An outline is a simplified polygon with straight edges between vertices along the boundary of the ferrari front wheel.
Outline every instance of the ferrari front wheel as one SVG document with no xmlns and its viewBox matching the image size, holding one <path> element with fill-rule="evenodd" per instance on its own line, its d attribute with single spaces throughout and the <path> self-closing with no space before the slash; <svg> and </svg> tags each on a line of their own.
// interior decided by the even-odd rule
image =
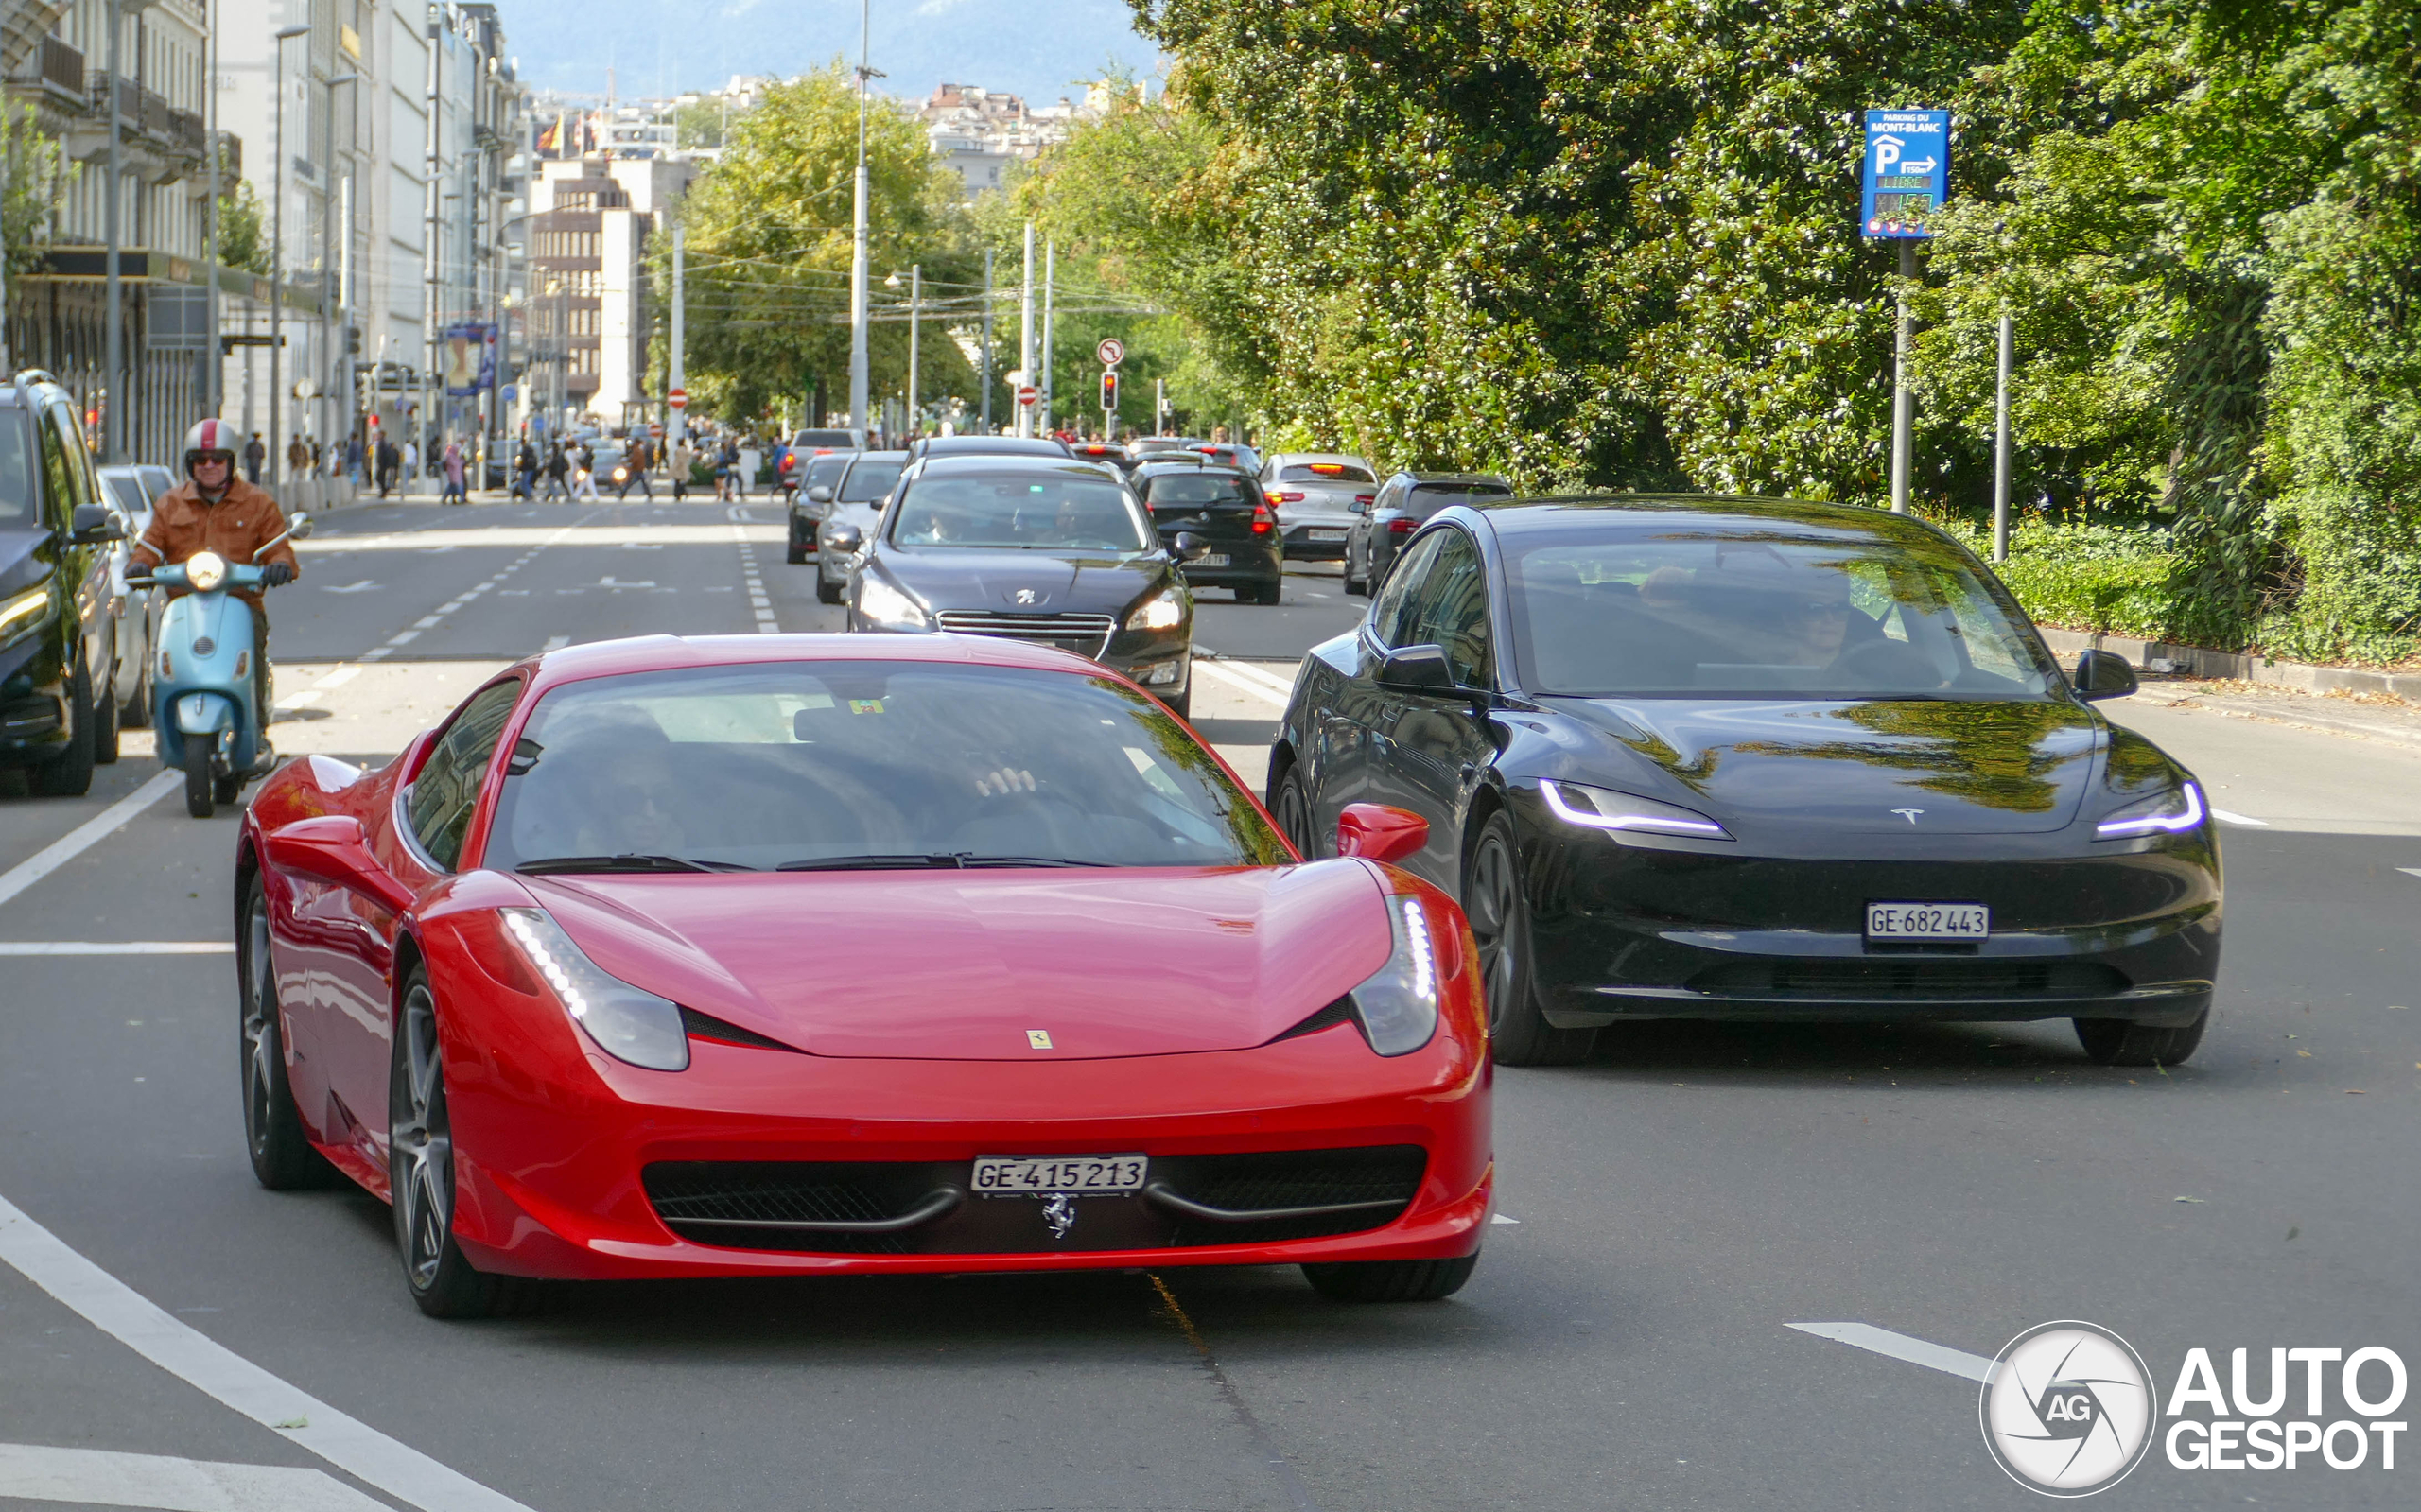
<svg viewBox="0 0 2421 1512">
<path fill-rule="evenodd" d="M 414 1303 L 428 1316 L 450 1319 L 483 1317 L 501 1310 L 509 1282 L 473 1269 L 453 1237 L 455 1166 L 438 1033 L 437 1007 L 424 968 L 415 967 L 407 982 L 391 1054 L 391 1200 L 405 1278 Z"/>
<path fill-rule="evenodd" d="M 1308 1282 L 1322 1295 L 1333 1301 L 1385 1303 L 1437 1300 L 1457 1293 L 1471 1277 L 1479 1257 L 1475 1254 L 1458 1259 L 1305 1264 L 1301 1267 Z"/>
<path fill-rule="evenodd" d="M 270 951 L 270 922 L 263 882 L 255 873 L 246 895 L 239 971 L 242 999 L 240 1021 L 242 1095 L 249 1158 L 260 1186 L 272 1190 L 305 1190 L 327 1184 L 334 1169 L 307 1141 L 293 1097 L 283 1050 L 283 1023 Z"/>
</svg>

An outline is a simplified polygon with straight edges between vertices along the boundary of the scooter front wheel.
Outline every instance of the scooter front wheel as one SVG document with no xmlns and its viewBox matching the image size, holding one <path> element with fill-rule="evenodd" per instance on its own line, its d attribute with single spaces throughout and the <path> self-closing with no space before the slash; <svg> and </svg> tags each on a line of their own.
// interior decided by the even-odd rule
<svg viewBox="0 0 2421 1512">
<path fill-rule="evenodd" d="M 184 738 L 183 748 L 186 807 L 190 816 L 197 819 L 211 819 L 215 810 L 213 759 L 214 737 L 190 733 Z"/>
</svg>

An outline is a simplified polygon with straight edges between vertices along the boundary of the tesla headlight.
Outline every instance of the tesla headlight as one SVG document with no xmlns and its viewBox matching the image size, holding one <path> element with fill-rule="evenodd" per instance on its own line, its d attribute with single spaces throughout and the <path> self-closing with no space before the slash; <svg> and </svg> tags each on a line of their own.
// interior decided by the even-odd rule
<svg viewBox="0 0 2421 1512">
<path fill-rule="evenodd" d="M 1417 1051 L 1429 1042 L 1438 1022 L 1440 991 L 1437 956 L 1426 912 L 1418 897 L 1391 896 L 1386 899 L 1394 946 L 1386 965 L 1350 993 L 1368 1043 L 1382 1056 L 1398 1056 Z"/>
<path fill-rule="evenodd" d="M 37 588 L 21 594 L 0 604 L 0 644 L 6 644 L 21 637 L 39 625 L 50 600 L 50 591 L 46 588 Z"/>
<path fill-rule="evenodd" d="M 224 582 L 229 567 L 226 560 L 215 552 L 205 550 L 195 553 L 184 563 L 188 586 L 199 593 L 216 591 Z"/>
<path fill-rule="evenodd" d="M 2161 794 L 2122 807 L 2097 824 L 2096 839 L 2119 839 L 2164 832 L 2176 833 L 2190 830 L 2202 825 L 2207 813 L 2198 785 L 2189 781 Z"/>
<path fill-rule="evenodd" d="M 1183 608 L 1176 588 L 1171 587 L 1151 598 L 1129 614 L 1124 626 L 1128 631 L 1161 631 L 1176 628 L 1183 617 Z"/>
<path fill-rule="evenodd" d="M 1721 825 L 1707 816 L 1681 807 L 1608 790 L 1569 783 L 1541 780 L 1539 786 L 1548 808 L 1559 818 L 1575 826 L 1609 831 L 1647 833 L 1728 841 L 1733 839 Z"/>
<path fill-rule="evenodd" d="M 587 1036 L 610 1056 L 641 1068 L 671 1071 L 685 1069 L 690 1061 L 688 1038 L 679 1005 L 612 976 L 588 958 L 549 914 L 540 909 L 508 908 L 499 911 L 507 932 Z"/>
<path fill-rule="evenodd" d="M 860 595 L 857 606 L 860 615 L 887 629 L 922 633 L 931 627 L 925 608 L 913 598 L 880 580 L 870 576 L 862 578 Z"/>
</svg>

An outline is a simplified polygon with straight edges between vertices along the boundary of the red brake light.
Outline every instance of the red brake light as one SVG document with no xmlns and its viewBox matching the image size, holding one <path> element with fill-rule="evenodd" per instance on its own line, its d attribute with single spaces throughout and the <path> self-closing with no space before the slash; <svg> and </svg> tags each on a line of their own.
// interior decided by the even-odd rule
<svg viewBox="0 0 2421 1512">
<path fill-rule="evenodd" d="M 1280 502 L 1299 502 L 1306 496 L 1300 492 L 1286 492 L 1282 491 L 1274 495 Z"/>
<path fill-rule="evenodd" d="M 1388 530 L 1390 534 L 1395 535 L 1409 534 L 1414 528 L 1415 522 L 1408 518 L 1399 517 L 1389 522 Z"/>
<path fill-rule="evenodd" d="M 1273 521 L 1268 504 L 1264 503 L 1256 503 L 1251 528 L 1252 533 L 1267 533 L 1273 529 Z"/>
<path fill-rule="evenodd" d="M 1367 506 L 1374 502 L 1375 495 L 1368 494 L 1359 494 L 1354 496 L 1355 502 Z"/>
</svg>

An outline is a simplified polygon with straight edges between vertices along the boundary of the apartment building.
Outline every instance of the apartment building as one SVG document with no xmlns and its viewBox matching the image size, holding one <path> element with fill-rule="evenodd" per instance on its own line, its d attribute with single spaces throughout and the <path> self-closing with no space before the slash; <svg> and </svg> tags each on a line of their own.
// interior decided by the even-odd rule
<svg viewBox="0 0 2421 1512">
<path fill-rule="evenodd" d="M 550 429 L 583 414 L 612 427 L 658 418 L 662 398 L 647 382 L 647 358 L 659 310 L 645 268 L 652 242 L 703 165 L 695 155 L 671 148 L 664 133 L 637 130 L 640 121 L 610 115 L 587 122 L 584 130 L 566 113 L 552 137 L 578 155 L 539 158 L 529 201 L 528 247 L 531 342 L 530 405 Z"/>
</svg>

